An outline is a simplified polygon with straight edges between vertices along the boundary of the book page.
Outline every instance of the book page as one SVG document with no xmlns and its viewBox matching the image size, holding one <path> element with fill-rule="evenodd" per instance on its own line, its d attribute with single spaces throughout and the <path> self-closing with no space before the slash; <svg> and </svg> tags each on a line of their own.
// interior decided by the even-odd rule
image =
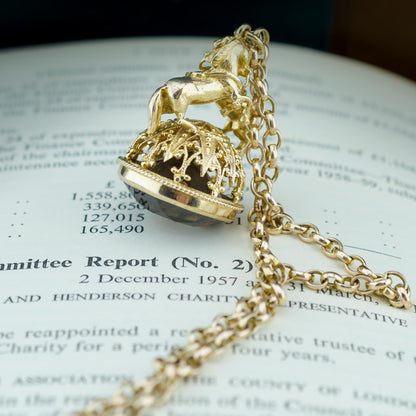
<svg viewBox="0 0 416 416">
<path fill-rule="evenodd" d="M 231 224 L 196 229 L 149 213 L 136 203 L 117 176 L 117 156 L 123 156 L 138 133 L 147 128 L 147 102 L 154 90 L 168 79 L 196 69 L 203 53 L 212 48 L 212 39 L 169 39 L 102 40 L 98 41 L 13 50 L 0 53 L 0 173 L 2 202 L 0 208 L 0 416 L 56 416 L 80 409 L 92 398 L 112 395 L 121 382 L 151 375 L 154 359 L 185 343 L 192 328 L 207 326 L 218 313 L 231 313 L 239 297 L 248 296 L 255 279 L 254 261 L 246 216 L 252 202 L 248 186 L 242 202 L 246 210 Z M 413 83 L 366 65 L 306 49 L 278 44 L 271 46 L 268 74 L 270 92 L 277 102 L 277 124 L 284 139 L 278 155 L 281 172 L 273 194 L 297 223 L 314 222 L 322 234 L 342 239 L 347 253 L 363 256 L 374 271 L 400 270 L 415 289 L 414 220 L 416 197 L 416 115 L 416 88 Z M 405 416 L 415 414 L 414 386 L 416 365 L 415 308 L 403 311 L 374 296 L 345 294 L 335 290 L 310 291 L 304 284 L 292 283 L 286 287 L 287 301 L 272 320 L 249 339 L 236 343 L 226 354 L 207 363 L 200 375 L 188 379 L 163 407 L 148 412 L 157 416 L 256 416 L 288 415 Z M 278 259 L 301 270 L 320 269 L 343 272 L 339 265 L 315 248 L 289 236 L 275 236 L 270 243 Z M 223 126 L 225 122 L 214 105 L 190 107 L 187 116 Z M 247 184 L 251 175 L 246 164 Z"/>
</svg>

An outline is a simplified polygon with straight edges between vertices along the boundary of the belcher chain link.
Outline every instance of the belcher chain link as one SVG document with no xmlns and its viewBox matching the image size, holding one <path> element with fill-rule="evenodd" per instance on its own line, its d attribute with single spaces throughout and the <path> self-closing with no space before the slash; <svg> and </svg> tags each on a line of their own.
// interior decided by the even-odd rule
<svg viewBox="0 0 416 416">
<path fill-rule="evenodd" d="M 276 104 L 269 94 L 266 79 L 266 64 L 268 56 L 268 33 L 264 30 L 254 33 L 248 25 L 242 25 L 235 34 L 245 33 L 249 43 L 251 53 L 249 86 L 252 97 L 251 118 L 245 132 L 250 144 L 245 152 L 253 171 L 250 187 L 255 199 L 253 206 L 247 217 L 252 228 L 250 235 L 253 243 L 257 269 L 256 276 L 257 282 L 251 290 L 250 296 L 241 298 L 232 313 L 217 315 L 208 327 L 193 329 L 186 345 L 175 349 L 167 357 L 155 359 L 155 373 L 144 380 L 126 382 L 120 386 L 117 393 L 112 398 L 95 400 L 73 416 L 140 416 L 145 409 L 164 403 L 180 381 L 197 373 L 206 360 L 224 353 L 233 343 L 253 334 L 261 323 L 269 321 L 274 315 L 278 306 L 285 303 L 285 293 L 282 287 L 292 281 L 299 281 L 312 290 L 331 288 L 344 292 L 362 295 L 376 295 L 384 297 L 395 307 L 411 308 L 410 288 L 403 276 L 395 271 L 388 271 L 383 274 L 374 273 L 361 257 L 347 254 L 339 240 L 322 236 L 314 224 L 296 224 L 272 195 L 272 186 L 278 176 L 277 152 L 282 141 L 275 120 Z M 302 242 L 318 244 L 325 255 L 338 261 L 345 266 L 346 274 L 314 270 L 299 271 L 289 264 L 281 263 L 271 251 L 269 245 L 269 236 L 294 233 Z"/>
</svg>

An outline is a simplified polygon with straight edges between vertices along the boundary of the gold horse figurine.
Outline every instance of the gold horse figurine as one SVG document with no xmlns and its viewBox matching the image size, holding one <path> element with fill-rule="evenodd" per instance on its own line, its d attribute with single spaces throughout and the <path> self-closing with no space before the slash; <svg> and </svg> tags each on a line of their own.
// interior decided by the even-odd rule
<svg viewBox="0 0 416 416">
<path fill-rule="evenodd" d="M 238 150 L 243 151 L 248 143 L 244 128 L 249 123 L 251 111 L 251 99 L 247 96 L 246 89 L 250 72 L 250 53 L 249 40 L 246 36 L 247 31 L 243 25 L 234 35 L 223 38 L 214 43 L 213 51 L 206 53 L 199 66 L 201 71 L 189 72 L 183 77 L 172 78 L 155 91 L 149 102 L 148 111 L 148 134 L 154 133 L 159 126 L 162 114 L 176 113 L 178 123 L 195 131 L 195 126 L 189 121 L 184 118 L 188 105 L 210 103 L 214 102 L 219 106 L 221 114 L 229 119 L 223 130 L 225 132 L 232 131 L 241 141 Z M 259 32 L 264 30 L 259 28 Z M 244 78 L 244 83 L 240 78 Z"/>
<path fill-rule="evenodd" d="M 135 199 L 154 213 L 191 225 L 211 225 L 219 221 L 232 222 L 236 214 L 245 208 L 239 203 L 243 193 L 245 176 L 241 158 L 252 142 L 258 139 L 249 127 L 258 125 L 265 109 L 262 97 L 267 95 L 267 85 L 261 79 L 254 83 L 254 77 L 265 77 L 265 68 L 262 63 L 267 57 L 268 32 L 264 29 L 251 30 L 250 26 L 242 25 L 234 34 L 216 41 L 213 50 L 205 54 L 199 66 L 199 71 L 185 73 L 184 77 L 172 78 L 154 93 L 149 102 L 148 113 L 149 118 L 148 129 L 139 134 L 124 158 L 120 158 L 120 177 L 125 182 Z M 184 119 L 189 105 L 210 103 L 217 103 L 222 115 L 228 119 L 222 130 L 205 121 Z M 161 121 L 162 115 L 176 113 L 176 120 Z M 230 131 L 240 140 L 237 149 L 228 135 Z"/>
</svg>

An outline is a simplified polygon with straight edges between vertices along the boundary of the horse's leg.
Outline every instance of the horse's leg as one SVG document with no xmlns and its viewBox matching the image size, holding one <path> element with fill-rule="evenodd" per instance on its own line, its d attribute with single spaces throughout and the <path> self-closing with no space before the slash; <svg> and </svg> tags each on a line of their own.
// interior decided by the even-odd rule
<svg viewBox="0 0 416 416">
<path fill-rule="evenodd" d="M 157 89 L 150 99 L 148 106 L 148 133 L 154 133 L 159 125 L 161 119 L 162 111 L 162 89 L 165 87 L 160 87 L 162 88 Z"/>
<path fill-rule="evenodd" d="M 240 129 L 234 129 L 233 132 L 236 137 L 240 139 L 240 143 L 237 148 L 237 151 L 241 154 L 245 154 L 246 151 L 250 143 L 249 139 L 247 136 L 246 131 L 247 130 L 243 129 L 238 128 Z"/>
<path fill-rule="evenodd" d="M 235 91 L 236 98 L 230 106 L 229 100 L 217 101 L 219 107 L 222 115 L 228 117 L 228 119 L 223 129 L 224 133 L 232 132 L 240 141 L 237 150 L 240 154 L 246 153 L 245 152 L 250 143 L 250 139 L 247 135 L 247 126 L 250 120 L 251 99 L 245 96 L 238 94 Z M 236 104 L 235 108 L 233 110 L 233 104 Z"/>
<path fill-rule="evenodd" d="M 196 126 L 189 121 L 184 118 L 185 114 L 184 112 L 175 112 L 175 113 L 177 117 L 177 122 L 182 126 L 191 130 L 194 133 L 198 132 Z"/>
<path fill-rule="evenodd" d="M 251 143 L 251 138 L 247 134 L 247 126 L 249 125 L 251 116 L 251 110 L 252 102 L 251 98 L 245 96 L 241 96 L 243 111 L 242 109 L 242 114 L 240 118 L 240 122 L 238 127 L 235 133 L 237 137 L 239 137 L 241 141 L 238 147 L 238 151 L 241 153 L 245 153 L 247 149 Z"/>
</svg>

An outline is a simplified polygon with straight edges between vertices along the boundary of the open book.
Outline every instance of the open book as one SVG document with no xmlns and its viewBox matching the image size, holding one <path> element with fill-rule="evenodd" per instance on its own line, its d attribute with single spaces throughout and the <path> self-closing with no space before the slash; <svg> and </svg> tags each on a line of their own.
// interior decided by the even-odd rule
<svg viewBox="0 0 416 416">
<path fill-rule="evenodd" d="M 144 378 L 152 372 L 152 359 L 165 355 L 175 346 L 184 344 L 191 329 L 208 325 L 216 314 L 232 311 L 238 298 L 248 295 L 255 279 L 252 250 L 246 217 L 252 201 L 248 189 L 244 197 L 245 210 L 232 224 L 201 228 L 191 227 L 156 216 L 137 204 L 117 176 L 118 162 L 138 133 L 147 127 L 147 102 L 154 90 L 170 78 L 195 70 L 204 52 L 211 49 L 211 40 L 170 38 L 99 41 L 6 51 L 0 54 L 0 228 L 0 416 L 56 416 L 80 409 L 92 398 L 112 395 L 121 381 Z M 270 47 L 268 78 L 271 94 L 278 103 L 277 123 L 284 140 L 278 156 L 281 170 L 273 195 L 298 222 L 315 222 L 323 235 L 341 238 L 348 253 L 363 256 L 374 271 L 400 270 L 416 288 L 414 243 L 416 198 L 416 85 L 370 66 L 302 48 L 275 44 Z M 326 415 L 363 416 L 415 415 L 416 409 L 415 389 L 416 353 L 416 309 L 398 310 L 374 296 L 345 294 L 334 290 L 312 292 L 299 283 L 287 286 L 287 304 L 256 335 L 233 346 L 228 353 L 208 363 L 199 376 L 190 378 L 173 396 L 165 407 L 148 412 L 160 416 Z M 339 271 L 338 265 L 317 250 L 289 236 L 277 236 L 270 242 L 277 257 L 301 270 L 318 269 Z M 188 116 L 222 126 L 225 122 L 214 105 L 190 107 Z"/>
</svg>

